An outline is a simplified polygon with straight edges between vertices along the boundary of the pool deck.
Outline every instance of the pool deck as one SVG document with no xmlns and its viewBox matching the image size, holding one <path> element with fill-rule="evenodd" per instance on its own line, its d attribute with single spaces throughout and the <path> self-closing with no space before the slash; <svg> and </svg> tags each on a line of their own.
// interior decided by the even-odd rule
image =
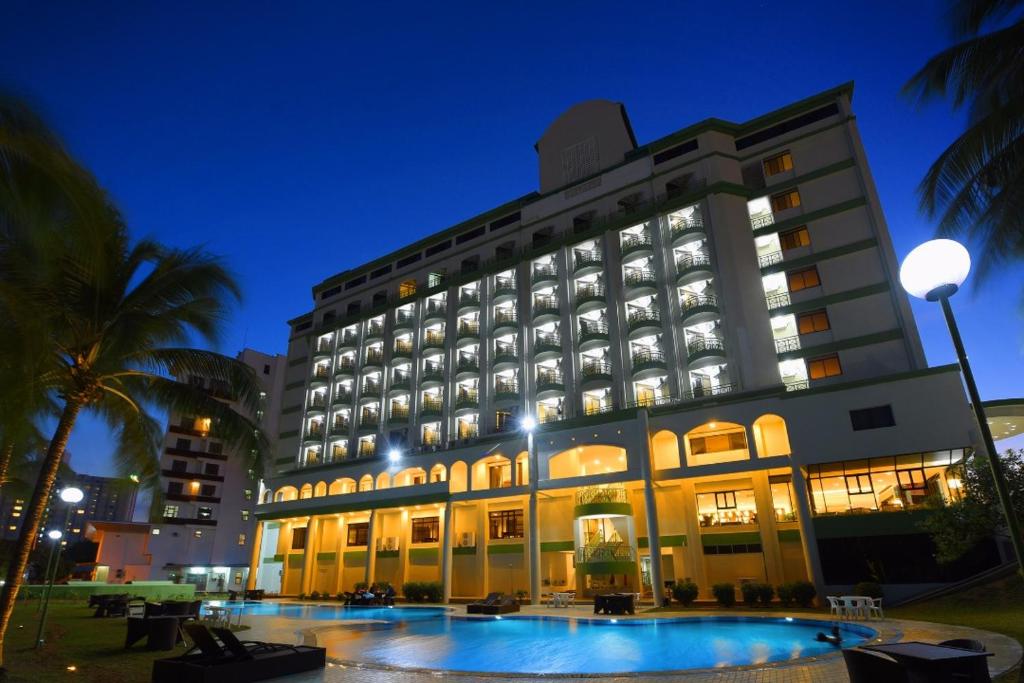
<svg viewBox="0 0 1024 683">
<path fill-rule="evenodd" d="M 279 678 L 283 683 L 435 683 L 442 677 L 454 677 L 461 683 L 521 683 L 525 680 L 543 678 L 583 678 L 594 682 L 666 683 L 670 680 L 684 680 L 688 682 L 747 683 L 802 683 L 806 682 L 849 683 L 840 652 L 821 657 L 721 669 L 617 675 L 514 675 L 400 670 L 382 666 L 351 663 L 332 658 L 332 640 L 351 636 L 356 631 L 387 626 L 373 620 L 349 620 L 327 624 L 321 620 L 246 615 L 242 621 L 252 629 L 244 634 L 247 639 L 296 644 L 318 644 L 327 648 L 329 666 L 321 672 Z M 1007 636 L 966 627 L 905 620 L 876 620 L 851 622 L 865 625 L 878 631 L 877 643 L 917 640 L 935 642 L 952 638 L 970 638 L 982 641 L 994 655 L 987 660 L 992 677 L 1014 668 L 1022 659 L 1022 646 Z M 687 609 L 676 612 L 638 613 L 634 616 L 595 616 L 591 605 L 555 609 L 542 605 L 523 607 L 518 615 L 617 620 L 715 616 L 784 618 L 829 620 L 827 615 L 778 610 L 762 611 L 738 607 L 730 610 Z M 465 606 L 454 605 L 454 614 L 465 615 Z"/>
</svg>

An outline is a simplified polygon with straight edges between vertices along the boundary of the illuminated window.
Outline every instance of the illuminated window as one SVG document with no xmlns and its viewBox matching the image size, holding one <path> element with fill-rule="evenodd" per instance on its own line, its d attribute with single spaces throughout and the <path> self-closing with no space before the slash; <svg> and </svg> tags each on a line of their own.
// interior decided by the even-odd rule
<svg viewBox="0 0 1024 683">
<path fill-rule="evenodd" d="M 439 517 L 430 517 L 428 518 L 418 518 L 412 520 L 411 530 L 413 543 L 431 543 L 439 541 Z"/>
<path fill-rule="evenodd" d="M 238 535 L 238 545 L 243 547 L 246 543 L 246 534 L 243 533 Z"/>
<path fill-rule="evenodd" d="M 163 516 L 173 518 L 178 516 L 179 508 L 175 505 L 165 505 L 163 513 Z"/>
<path fill-rule="evenodd" d="M 795 189 L 772 196 L 770 199 L 773 212 L 779 212 L 787 209 L 799 207 L 801 203 L 800 193 Z"/>
<path fill-rule="evenodd" d="M 196 529 L 198 530 L 194 530 L 193 534 L 195 538 L 201 538 L 202 536 L 202 530 Z"/>
<path fill-rule="evenodd" d="M 291 548 L 293 550 L 304 550 L 306 545 L 307 533 L 307 528 L 305 527 L 294 529 L 292 533 Z"/>
<path fill-rule="evenodd" d="M 151 534 L 154 535 L 160 535 L 161 529 L 156 527 L 151 530 Z"/>
<path fill-rule="evenodd" d="M 818 272 L 815 266 L 812 267 L 786 273 L 789 290 L 793 292 L 813 287 L 820 286 L 821 282 Z"/>
<path fill-rule="evenodd" d="M 777 155 L 768 158 L 763 161 L 764 172 L 766 176 L 770 176 L 787 171 L 792 170 L 793 166 L 791 154 L 788 150 Z"/>
<path fill-rule="evenodd" d="M 367 522 L 361 523 L 348 524 L 347 537 L 347 546 L 367 546 L 368 542 L 368 532 L 369 526 Z"/>
<path fill-rule="evenodd" d="M 250 501 L 253 499 L 253 494 L 254 496 L 253 490 L 249 489 L 245 489 L 244 492 L 244 496 L 245 500 Z"/>
<path fill-rule="evenodd" d="M 524 538 L 523 510 L 506 510 L 504 511 L 495 511 L 489 512 L 489 535 L 490 539 Z"/>
<path fill-rule="evenodd" d="M 405 298 L 415 295 L 417 287 L 415 279 L 411 279 L 401 282 L 399 285 L 399 298 Z"/>
<path fill-rule="evenodd" d="M 241 510 L 241 517 L 243 521 L 248 521 L 250 516 L 250 511 L 246 510 Z"/>
<path fill-rule="evenodd" d="M 808 361 L 807 366 L 808 375 L 810 379 L 819 379 L 834 376 L 841 375 L 842 371 L 838 355 L 834 354 Z"/>
<path fill-rule="evenodd" d="M 197 417 L 194 422 L 193 430 L 205 435 L 209 432 L 212 424 L 211 418 L 205 417 Z"/>
<path fill-rule="evenodd" d="M 779 234 L 780 245 L 783 250 L 788 250 L 811 245 L 808 231 L 805 225 L 792 230 L 786 231 Z"/>
<path fill-rule="evenodd" d="M 801 314 L 797 316 L 797 323 L 799 334 L 807 334 L 830 330 L 830 324 L 829 319 L 825 309 L 822 309 Z"/>
</svg>

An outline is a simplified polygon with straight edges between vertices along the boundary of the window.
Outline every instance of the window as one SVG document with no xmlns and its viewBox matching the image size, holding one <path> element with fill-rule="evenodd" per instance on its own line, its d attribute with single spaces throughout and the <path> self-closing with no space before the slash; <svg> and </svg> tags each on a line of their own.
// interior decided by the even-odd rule
<svg viewBox="0 0 1024 683">
<path fill-rule="evenodd" d="M 489 539 L 497 539 L 524 538 L 523 514 L 522 510 L 489 511 Z"/>
<path fill-rule="evenodd" d="M 304 550 L 306 545 L 307 529 L 306 527 L 294 528 L 292 532 L 291 547 L 292 550 Z"/>
<path fill-rule="evenodd" d="M 770 176 L 787 171 L 792 170 L 793 166 L 791 154 L 788 150 L 774 156 L 764 159 L 763 164 L 765 176 Z"/>
<path fill-rule="evenodd" d="M 773 212 L 780 212 L 791 208 L 795 208 L 801 205 L 800 193 L 795 189 L 775 195 L 773 195 L 770 200 Z"/>
<path fill-rule="evenodd" d="M 254 493 L 252 489 L 245 489 L 243 494 L 246 501 L 249 501 L 253 500 Z"/>
<path fill-rule="evenodd" d="M 242 522 L 243 521 L 248 521 L 250 517 L 250 511 L 246 510 L 240 510 Z"/>
<path fill-rule="evenodd" d="M 855 475 L 850 475 L 846 477 L 846 484 L 848 493 L 852 494 L 873 493 L 873 489 L 870 475 L 866 474 L 859 474 Z"/>
<path fill-rule="evenodd" d="M 810 379 L 819 379 L 841 375 L 842 371 L 838 355 L 834 354 L 808 361 L 807 365 L 808 375 Z"/>
<path fill-rule="evenodd" d="M 176 439 L 175 448 L 181 450 L 191 450 L 191 440 L 183 438 Z"/>
<path fill-rule="evenodd" d="M 399 283 L 399 298 L 406 298 L 415 295 L 417 287 L 416 279 L 411 279 Z"/>
<path fill-rule="evenodd" d="M 171 471 L 181 473 L 187 471 L 187 465 L 186 461 L 178 460 L 173 460 L 171 464 Z"/>
<path fill-rule="evenodd" d="M 895 425 L 894 416 L 890 405 L 853 410 L 849 411 L 853 431 L 857 431 L 888 427 Z"/>
<path fill-rule="evenodd" d="M 428 257 L 433 256 L 446 250 L 451 247 L 451 240 L 445 240 L 429 247 L 425 251 L 425 255 Z"/>
<path fill-rule="evenodd" d="M 797 315 L 797 326 L 800 335 L 829 330 L 830 326 L 829 318 L 825 309 L 813 311 Z"/>
<path fill-rule="evenodd" d="M 781 247 L 784 251 L 811 245 L 808 231 L 805 225 L 791 230 L 779 233 L 779 239 Z"/>
<path fill-rule="evenodd" d="M 200 495 L 207 497 L 211 497 L 215 496 L 216 487 L 211 484 L 205 484 L 201 486 Z"/>
<path fill-rule="evenodd" d="M 268 364 L 264 364 L 263 369 L 263 374 L 265 375 L 269 375 L 270 373 L 270 365 Z"/>
<path fill-rule="evenodd" d="M 439 517 L 430 517 L 426 518 L 417 518 L 412 520 L 412 543 L 431 543 L 439 541 Z"/>
<path fill-rule="evenodd" d="M 808 268 L 787 273 L 787 279 L 789 290 L 794 292 L 813 287 L 820 286 L 820 278 L 816 267 L 813 266 Z"/>
<path fill-rule="evenodd" d="M 422 256 L 422 252 L 416 252 L 400 259 L 396 263 L 396 268 L 401 268 L 416 262 L 420 260 Z"/>
<path fill-rule="evenodd" d="M 696 497 L 699 526 L 706 527 L 728 525 L 757 524 L 757 511 L 753 489 L 742 490 L 709 492 L 705 493 L 697 493 Z"/>
<path fill-rule="evenodd" d="M 181 495 L 183 492 L 183 482 L 169 482 L 168 487 L 168 494 L 175 495 Z"/>
<path fill-rule="evenodd" d="M 197 511 L 197 519 L 212 519 L 212 508 L 208 507 L 199 507 Z"/>
<path fill-rule="evenodd" d="M 151 529 L 151 534 L 154 535 L 159 535 L 161 531 L 159 527 L 155 527 Z"/>
<path fill-rule="evenodd" d="M 208 452 L 212 454 L 222 454 L 223 450 L 223 443 L 214 441 L 209 443 L 208 448 Z"/>
<path fill-rule="evenodd" d="M 209 475 L 213 475 L 215 476 L 219 474 L 219 465 L 211 463 L 205 463 L 204 466 L 204 474 Z"/>
<path fill-rule="evenodd" d="M 366 521 L 361 523 L 353 523 L 348 525 L 347 534 L 347 546 L 367 546 L 368 542 L 368 535 L 369 525 Z"/>
<path fill-rule="evenodd" d="M 198 530 L 194 530 L 193 534 L 194 538 L 198 538 L 197 539 L 202 537 L 202 530 L 196 529 Z"/>
<path fill-rule="evenodd" d="M 712 453 L 746 449 L 747 447 L 745 432 L 741 431 L 736 431 L 731 433 L 705 436 L 697 436 L 688 438 L 692 454 L 697 455 Z"/>
<path fill-rule="evenodd" d="M 510 462 L 505 461 L 488 465 L 488 488 L 493 489 L 511 487 L 513 484 L 511 477 L 512 471 Z"/>
<path fill-rule="evenodd" d="M 246 545 L 246 534 L 242 533 L 241 533 L 239 534 L 238 535 L 238 546 L 242 546 Z"/>
<path fill-rule="evenodd" d="M 234 575 L 234 583 L 237 584 L 241 584 L 242 582 L 242 572 L 240 572 L 236 571 Z"/>
</svg>

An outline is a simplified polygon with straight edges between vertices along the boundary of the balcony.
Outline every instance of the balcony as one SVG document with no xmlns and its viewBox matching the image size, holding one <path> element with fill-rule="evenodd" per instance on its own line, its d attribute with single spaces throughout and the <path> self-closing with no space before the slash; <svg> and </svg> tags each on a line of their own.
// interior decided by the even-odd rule
<svg viewBox="0 0 1024 683">
<path fill-rule="evenodd" d="M 314 361 L 328 357 L 332 354 L 332 345 L 331 340 L 320 339 L 316 344 L 313 351 Z"/>
<path fill-rule="evenodd" d="M 789 337 L 774 340 L 777 355 L 778 354 L 799 350 L 801 345 L 799 336 L 791 336 Z"/>
<path fill-rule="evenodd" d="M 446 318 L 447 314 L 447 307 L 445 303 L 434 301 L 428 301 L 423 315 L 424 322 L 440 319 L 442 320 Z"/>
<path fill-rule="evenodd" d="M 579 283 L 576 287 L 576 309 L 577 313 L 583 313 L 607 306 L 606 290 L 604 285 L 598 281 L 593 283 Z"/>
<path fill-rule="evenodd" d="M 444 376 L 443 365 L 425 365 L 420 380 L 420 385 L 424 388 L 441 385 L 444 381 Z"/>
<path fill-rule="evenodd" d="M 752 230 L 757 230 L 761 228 L 769 227 L 775 223 L 773 213 L 768 213 L 755 216 L 751 216 L 750 219 Z"/>
<path fill-rule="evenodd" d="M 492 328 L 493 334 L 498 335 L 514 332 L 518 329 L 519 323 L 517 313 L 513 310 L 505 310 L 495 310 Z"/>
<path fill-rule="evenodd" d="M 456 363 L 456 380 L 460 380 L 478 377 L 480 373 L 479 358 L 476 354 L 461 354 Z"/>
<path fill-rule="evenodd" d="M 443 333 L 436 331 L 429 331 L 424 335 L 422 347 L 424 351 L 443 351 L 445 346 L 445 336 Z"/>
<path fill-rule="evenodd" d="M 357 456 L 361 458 L 366 457 L 374 457 L 377 453 L 376 441 L 360 440 L 358 445 Z"/>
<path fill-rule="evenodd" d="M 648 231 L 630 234 L 623 234 L 621 240 L 621 249 L 622 257 L 624 261 L 629 257 L 636 257 L 649 255 L 653 253 L 653 246 L 651 237 Z"/>
<path fill-rule="evenodd" d="M 383 366 L 384 358 L 384 354 L 382 349 L 368 349 L 365 358 L 362 368 L 363 372 L 374 370 L 378 370 Z"/>
<path fill-rule="evenodd" d="M 310 445 L 322 442 L 324 437 L 324 429 L 322 423 L 315 423 L 306 428 L 303 437 L 303 444 Z"/>
<path fill-rule="evenodd" d="M 725 356 L 724 344 L 721 339 L 713 336 L 700 336 L 687 341 L 687 350 L 688 364 L 691 369 L 719 363 Z"/>
<path fill-rule="evenodd" d="M 307 406 L 307 413 L 313 414 L 318 413 L 323 413 L 327 405 L 326 394 L 315 394 Z"/>
<path fill-rule="evenodd" d="M 790 295 L 787 291 L 774 294 L 766 295 L 766 304 L 769 311 L 778 309 L 790 305 L 791 301 Z"/>
<path fill-rule="evenodd" d="M 362 386 L 360 396 L 360 403 L 371 400 L 375 400 L 380 398 L 382 394 L 381 383 L 378 381 L 365 381 Z"/>
<path fill-rule="evenodd" d="M 353 377 L 356 369 L 356 364 L 354 358 L 347 356 L 340 359 L 336 365 L 335 370 L 335 377 Z"/>
<path fill-rule="evenodd" d="M 671 234 L 674 246 L 677 246 L 705 238 L 706 235 L 702 217 L 696 214 L 692 214 L 689 218 L 678 218 L 674 219 L 671 227 Z"/>
<path fill-rule="evenodd" d="M 627 268 L 624 271 L 624 284 L 628 294 L 633 295 L 652 293 L 657 290 L 657 280 L 655 270 L 646 268 Z"/>
<path fill-rule="evenodd" d="M 687 400 L 697 400 L 725 394 L 732 393 L 736 388 L 734 384 L 725 383 L 721 384 L 707 386 L 699 384 L 690 389 L 683 392 L 683 398 Z"/>
<path fill-rule="evenodd" d="M 633 338 L 650 334 L 654 334 L 661 331 L 661 324 L 660 313 L 658 309 L 651 307 L 633 307 L 628 310 L 627 323 L 630 338 Z"/>
<path fill-rule="evenodd" d="M 711 261 L 709 255 L 701 252 L 688 252 L 678 256 L 675 261 L 677 270 L 677 285 L 685 285 L 697 280 L 706 279 L 712 274 Z"/>
<path fill-rule="evenodd" d="M 495 349 L 492 364 L 493 369 L 497 371 L 516 367 L 519 363 L 519 358 L 516 346 L 514 344 L 502 343 L 497 343 Z"/>
<path fill-rule="evenodd" d="M 323 386 L 327 384 L 329 373 L 328 366 L 326 364 L 314 366 L 311 376 L 310 386 Z"/>
<path fill-rule="evenodd" d="M 695 295 L 689 294 L 684 296 L 681 302 L 682 314 L 682 320 L 693 323 L 716 318 L 719 313 L 717 297 L 713 294 Z"/>
<path fill-rule="evenodd" d="M 514 378 L 509 379 L 497 378 L 495 381 L 495 401 L 509 401 L 513 400 L 518 401 L 520 397 L 520 393 L 518 380 Z"/>
<path fill-rule="evenodd" d="M 412 359 L 413 349 L 413 345 L 411 341 L 396 341 L 394 347 L 392 357 L 392 362 L 405 361 Z"/>
<path fill-rule="evenodd" d="M 478 290 L 468 291 L 469 290 L 464 290 L 459 293 L 458 302 L 458 312 L 460 313 L 478 310 L 480 306 L 480 294 Z"/>
<path fill-rule="evenodd" d="M 630 545 L 619 542 L 617 543 L 600 543 L 579 548 L 576 548 L 576 566 L 581 568 L 585 574 L 629 574 L 635 572 L 636 552 Z"/>
<path fill-rule="evenodd" d="M 352 403 L 353 395 L 351 391 L 337 391 L 332 398 L 332 406 L 349 405 Z"/>
<path fill-rule="evenodd" d="M 535 295 L 533 298 L 533 320 L 535 324 L 558 319 L 560 315 L 558 298 L 553 295 Z"/>
<path fill-rule="evenodd" d="M 601 320 L 580 319 L 579 324 L 579 347 L 581 351 L 607 346 L 609 342 L 609 332 L 607 323 Z"/>
<path fill-rule="evenodd" d="M 366 340 L 368 341 L 378 339 L 382 337 L 384 333 L 384 327 L 382 323 L 378 322 L 372 322 L 367 325 L 366 332 Z"/>
<path fill-rule="evenodd" d="M 779 251 L 769 253 L 758 256 L 758 267 L 763 269 L 782 262 L 784 257 L 783 252 Z"/>
<path fill-rule="evenodd" d="M 443 404 L 440 398 L 424 397 L 422 403 L 420 410 L 420 417 L 425 420 L 431 418 L 440 418 L 443 410 Z"/>
<path fill-rule="evenodd" d="M 580 373 L 581 375 L 581 385 L 585 388 L 605 387 L 611 385 L 612 381 L 612 369 L 611 364 L 603 360 L 585 359 L 582 364 Z"/>
<path fill-rule="evenodd" d="M 456 392 L 455 407 L 455 414 L 474 411 L 479 409 L 479 397 L 477 389 L 461 389 Z"/>
<path fill-rule="evenodd" d="M 345 331 L 340 336 L 338 344 L 338 351 L 351 350 L 355 349 L 358 345 L 359 338 L 357 333 L 353 331 Z"/>
<path fill-rule="evenodd" d="M 469 343 L 478 342 L 480 335 L 480 326 L 478 321 L 460 321 L 458 325 L 456 337 L 457 341 L 457 346 L 461 346 Z"/>
<path fill-rule="evenodd" d="M 574 506 L 602 505 L 611 504 L 629 504 L 628 493 L 622 485 L 616 486 L 590 486 L 581 488 L 576 491 L 574 498 Z"/>
<path fill-rule="evenodd" d="M 378 413 L 364 413 L 359 417 L 358 430 L 361 433 L 372 433 L 378 431 L 380 424 L 380 417 Z"/>
<path fill-rule="evenodd" d="M 392 378 L 388 391 L 392 394 L 408 393 L 411 389 L 411 375 L 408 373 L 396 373 Z"/>
<path fill-rule="evenodd" d="M 350 430 L 351 422 L 347 417 L 342 419 L 336 419 L 331 423 L 330 434 L 332 436 L 347 436 Z"/>
<path fill-rule="evenodd" d="M 573 272 L 577 275 L 582 275 L 603 271 L 603 261 L 601 252 L 597 250 L 587 250 L 575 249 L 573 252 Z"/>
<path fill-rule="evenodd" d="M 535 265 L 532 271 L 531 282 L 534 289 L 548 285 L 552 285 L 557 284 L 558 278 L 558 274 L 557 267 L 552 264 L 547 265 Z"/>
<path fill-rule="evenodd" d="M 535 337 L 535 341 L 533 355 L 535 361 L 543 360 L 562 356 L 563 352 L 561 335 L 557 332 L 538 332 Z"/>
<path fill-rule="evenodd" d="M 639 380 L 656 376 L 663 373 L 667 366 L 662 350 L 654 348 L 639 348 L 634 350 L 631 355 L 632 365 L 632 372 L 634 380 Z"/>
<path fill-rule="evenodd" d="M 390 409 L 389 418 L 390 422 L 407 422 L 410 414 L 409 406 L 406 404 L 393 404 Z"/>
<path fill-rule="evenodd" d="M 494 303 L 505 302 L 503 301 L 514 300 L 517 296 L 517 283 L 515 277 L 496 277 L 494 281 L 494 291 L 492 299 Z"/>
<path fill-rule="evenodd" d="M 563 394 L 565 390 L 563 378 L 561 371 L 548 368 L 542 367 L 537 370 L 537 398 L 542 399 L 550 396 Z"/>
<path fill-rule="evenodd" d="M 787 392 L 792 391 L 798 391 L 805 390 L 810 388 L 809 380 L 805 379 L 801 380 L 792 380 L 784 381 L 784 385 Z"/>
<path fill-rule="evenodd" d="M 395 312 L 395 322 L 394 329 L 396 330 L 410 329 L 414 326 L 415 316 L 413 312 L 409 311 L 400 310 Z"/>
</svg>

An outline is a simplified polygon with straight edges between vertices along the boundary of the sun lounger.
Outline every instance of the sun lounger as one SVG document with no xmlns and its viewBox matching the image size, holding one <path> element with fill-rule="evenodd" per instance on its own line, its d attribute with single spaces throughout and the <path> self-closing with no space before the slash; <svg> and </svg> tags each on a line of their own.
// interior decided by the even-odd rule
<svg viewBox="0 0 1024 683">
<path fill-rule="evenodd" d="M 483 607 L 493 605 L 499 601 L 504 594 L 500 592 L 492 592 L 486 596 L 483 600 L 472 602 L 467 604 L 467 614 L 479 614 L 483 613 Z"/>
<path fill-rule="evenodd" d="M 517 599 L 511 596 L 503 596 L 497 602 L 487 605 L 481 606 L 481 614 L 491 615 L 502 614 L 519 611 L 520 607 Z"/>
</svg>

